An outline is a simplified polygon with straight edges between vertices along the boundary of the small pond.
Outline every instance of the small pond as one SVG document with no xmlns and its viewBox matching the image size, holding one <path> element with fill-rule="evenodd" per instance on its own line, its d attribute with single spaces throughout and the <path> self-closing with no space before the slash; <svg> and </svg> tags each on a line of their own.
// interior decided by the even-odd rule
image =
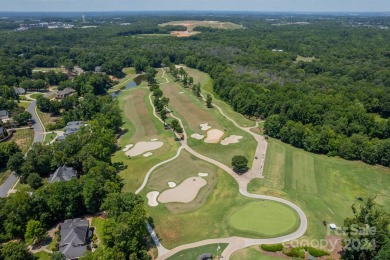
<svg viewBox="0 0 390 260">
<path fill-rule="evenodd" d="M 117 90 L 111 93 L 111 96 L 114 97 L 118 97 L 121 93 L 123 89 L 130 89 L 140 85 L 145 79 L 145 77 L 144 75 L 140 75 L 136 77 L 131 81 L 121 88 L 121 90 Z"/>
</svg>

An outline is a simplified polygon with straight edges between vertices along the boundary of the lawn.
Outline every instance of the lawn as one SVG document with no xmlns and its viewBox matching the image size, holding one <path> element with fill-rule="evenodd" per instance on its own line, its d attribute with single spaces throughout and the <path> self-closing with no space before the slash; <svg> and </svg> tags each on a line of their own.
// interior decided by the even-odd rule
<svg viewBox="0 0 390 260">
<path fill-rule="evenodd" d="M 51 258 L 51 257 L 49 253 L 44 251 L 41 251 L 39 252 L 35 254 L 33 254 L 37 257 L 38 257 L 39 260 L 50 260 Z"/>
<path fill-rule="evenodd" d="M 296 62 L 302 61 L 305 62 L 313 62 L 313 61 L 318 59 L 313 56 L 311 57 L 306 57 L 298 55 L 297 54 Z"/>
<path fill-rule="evenodd" d="M 35 93 L 33 94 L 32 94 L 29 96 L 33 99 L 37 99 L 39 96 L 43 96 L 43 94 L 39 93 Z"/>
<path fill-rule="evenodd" d="M 122 135 L 118 141 L 121 148 L 113 155 L 113 162 L 123 162 L 126 168 L 119 173 L 124 180 L 125 185 L 123 190 L 133 192 L 141 185 L 148 170 L 156 164 L 169 158 L 174 156 L 178 147 L 178 143 L 174 141 L 173 132 L 164 130 L 163 124 L 153 116 L 152 107 L 149 101 L 149 94 L 144 87 L 147 83 L 142 83 L 141 87 L 122 92 L 118 99 L 121 110 L 124 123 L 123 127 L 126 132 Z M 147 158 L 140 156 L 129 159 L 122 150 L 127 144 L 134 144 L 140 141 L 149 141 L 153 138 L 157 138 L 164 143 L 163 147 L 153 151 L 153 155 Z"/>
<path fill-rule="evenodd" d="M 13 136 L 8 142 L 14 142 L 19 146 L 22 151 L 23 154 L 25 154 L 32 144 L 34 137 L 34 130 L 32 129 L 15 129 L 16 131 Z"/>
<path fill-rule="evenodd" d="M 233 228 L 244 231 L 263 236 L 271 236 L 275 237 L 281 234 L 291 233 L 297 229 L 299 225 L 299 219 L 294 210 L 287 206 L 277 202 L 260 200 L 260 201 L 251 202 L 246 204 L 241 208 L 230 216 L 229 223 Z"/>
<path fill-rule="evenodd" d="M 27 101 L 20 101 L 18 104 L 18 106 L 24 108 L 26 111 L 28 107 L 31 103 L 32 102 Z"/>
<path fill-rule="evenodd" d="M 168 76 L 170 83 L 162 84 L 161 87 L 164 93 L 170 100 L 169 107 L 173 110 L 173 114 L 182 119 L 188 138 L 188 144 L 195 150 L 200 153 L 223 163 L 229 166 L 231 163 L 231 158 L 235 155 L 240 154 L 246 156 L 249 161 L 249 165 L 251 165 L 254 158 L 254 154 L 256 147 L 256 143 L 252 136 L 236 127 L 233 123 L 222 116 L 219 111 L 215 108 L 210 109 L 205 107 L 205 102 L 195 97 L 195 96 L 191 91 L 180 86 L 178 82 L 173 82 L 172 76 L 165 74 Z M 191 134 L 196 133 L 206 135 L 206 131 L 202 131 L 199 126 L 201 123 L 207 123 L 212 127 L 224 131 L 224 138 L 233 135 L 244 136 L 237 144 L 230 144 L 226 146 L 219 144 L 208 144 L 201 140 L 197 140 L 191 137 Z M 163 81 L 161 77 L 159 81 Z"/>
<path fill-rule="evenodd" d="M 178 185 L 186 179 L 192 177 L 197 176 L 201 172 L 210 174 L 206 177 L 207 185 L 200 190 L 198 195 L 195 200 L 194 200 L 189 203 L 170 203 L 163 205 L 172 212 L 179 213 L 193 211 L 201 207 L 206 202 L 208 197 L 213 191 L 218 180 L 218 177 L 215 173 L 219 170 L 216 166 L 199 159 L 184 150 L 183 150 L 178 158 L 158 168 L 153 172 L 147 185 L 147 191 L 157 191 L 161 192 L 170 188 L 167 183 L 170 181 L 174 182 Z"/>
<path fill-rule="evenodd" d="M 378 166 L 372 166 L 359 162 L 348 161 L 338 158 L 332 158 L 322 155 L 312 154 L 270 138 L 266 159 L 264 172 L 265 178 L 253 180 L 248 186 L 249 192 L 276 196 L 285 198 L 299 205 L 307 216 L 309 224 L 306 234 L 309 238 L 322 239 L 326 234 L 326 228 L 321 224 L 324 220 L 330 223 L 334 223 L 338 226 L 342 226 L 344 218 L 352 216 L 351 203 L 360 203 L 354 198 L 359 197 L 366 199 L 369 195 L 377 195 L 376 201 L 386 209 L 390 209 L 390 169 Z"/>
<path fill-rule="evenodd" d="M 44 144 L 47 144 L 51 142 L 57 135 L 55 132 L 50 132 L 46 134 L 45 135 Z"/>
<path fill-rule="evenodd" d="M 216 174 L 218 179 L 215 188 L 209 196 L 203 206 L 194 211 L 183 213 L 173 213 L 161 203 L 156 207 L 148 207 L 148 211 L 153 218 L 156 232 L 161 239 L 162 244 L 167 248 L 173 248 L 180 245 L 206 239 L 219 238 L 234 236 L 248 237 L 253 238 L 264 238 L 273 236 L 265 236 L 255 235 L 251 232 L 237 230 L 229 226 L 229 217 L 247 203 L 257 201 L 243 196 L 238 191 L 238 184 L 233 178 L 221 169 L 217 169 Z M 278 218 L 279 214 L 272 215 L 273 218 Z M 141 193 L 144 196 L 146 192 Z M 264 215 L 260 217 L 268 217 Z M 264 214 L 268 214 L 266 211 Z"/>
<path fill-rule="evenodd" d="M 101 247 L 103 246 L 101 242 L 103 235 L 103 230 L 104 224 L 106 220 L 105 220 L 101 218 L 95 217 L 91 219 L 93 220 L 92 221 L 91 226 L 94 226 L 95 228 L 94 235 L 95 233 L 98 238 L 99 242 L 98 244 L 100 248 Z"/>
<path fill-rule="evenodd" d="M 37 67 L 33 68 L 32 72 L 42 71 L 43 72 L 53 71 L 58 72 L 64 72 L 62 68 L 56 67 L 49 68 L 43 67 Z"/>
<path fill-rule="evenodd" d="M 230 258 L 232 260 L 243 260 L 241 259 L 250 260 L 277 260 L 286 259 L 284 258 L 276 257 L 265 255 L 259 250 L 257 246 L 252 246 L 254 247 L 248 247 L 237 251 L 232 254 Z"/>
<path fill-rule="evenodd" d="M 172 256 L 166 259 L 169 260 L 195 260 L 199 257 L 198 256 L 204 253 L 210 253 L 214 255 L 216 257 L 217 253 L 218 244 L 211 244 L 209 245 L 203 246 L 184 250 L 179 252 Z M 221 255 L 222 251 L 229 245 L 227 244 L 219 244 L 220 248 L 220 250 L 218 250 L 218 255 Z"/>
<path fill-rule="evenodd" d="M 43 124 L 46 129 L 49 124 L 55 124 L 59 117 L 54 117 L 49 114 L 51 113 L 47 113 L 40 111 L 37 107 L 37 113 Z"/>
</svg>

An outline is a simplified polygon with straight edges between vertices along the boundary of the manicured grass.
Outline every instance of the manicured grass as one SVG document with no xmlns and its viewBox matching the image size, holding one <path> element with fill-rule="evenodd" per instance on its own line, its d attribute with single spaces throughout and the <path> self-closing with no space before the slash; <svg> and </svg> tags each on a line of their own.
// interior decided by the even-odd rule
<svg viewBox="0 0 390 260">
<path fill-rule="evenodd" d="M 296 62 L 302 61 L 305 62 L 313 62 L 313 61 L 318 59 L 313 56 L 311 57 L 306 57 L 298 55 L 297 54 Z"/>
<path fill-rule="evenodd" d="M 147 185 L 147 191 L 159 191 L 160 193 L 165 190 L 169 189 L 168 185 L 168 181 L 174 182 L 178 185 L 186 179 L 192 177 L 197 176 L 201 172 L 210 174 L 205 178 L 208 184 L 200 190 L 196 198 L 189 203 L 170 203 L 163 205 L 172 212 L 181 212 L 179 213 L 193 211 L 201 207 L 206 202 L 208 197 L 213 191 L 218 180 L 217 174 L 214 174 L 218 171 L 217 167 L 195 157 L 186 151 L 183 150 L 178 158 L 158 168 L 153 172 Z"/>
<path fill-rule="evenodd" d="M 228 244 L 211 244 L 209 245 L 203 246 L 185 250 L 181 251 L 170 257 L 166 259 L 169 260 L 193 260 L 197 259 L 198 256 L 204 253 L 210 253 L 215 256 L 217 255 L 217 249 L 218 245 L 221 247 L 218 251 L 218 256 L 220 256 L 223 251 L 228 245 Z"/>
<path fill-rule="evenodd" d="M 238 191 L 238 184 L 230 175 L 218 168 L 216 172 L 218 181 L 213 191 L 208 198 L 204 205 L 195 211 L 183 213 L 172 213 L 164 204 L 160 204 L 156 207 L 148 207 L 149 214 L 153 217 L 156 231 L 163 245 L 168 248 L 172 248 L 184 244 L 207 239 L 237 236 L 255 238 L 268 237 L 266 236 L 254 235 L 253 233 L 234 229 L 229 225 L 229 217 L 247 203 L 257 201 L 243 196 Z M 145 196 L 147 192 L 143 192 L 141 195 Z M 279 218 L 276 214 L 273 218 Z"/>
<path fill-rule="evenodd" d="M 34 130 L 32 129 L 16 129 L 16 131 L 13 136 L 8 142 L 14 142 L 19 146 L 22 151 L 23 154 L 26 153 L 32 144 L 34 137 Z"/>
<path fill-rule="evenodd" d="M 166 84 L 162 84 L 161 87 L 164 93 L 170 100 L 169 107 L 174 111 L 173 114 L 182 119 L 188 138 L 188 144 L 196 151 L 204 155 L 219 161 L 229 166 L 231 163 L 231 158 L 235 155 L 241 154 L 248 158 L 250 166 L 254 158 L 254 154 L 256 147 L 256 143 L 252 136 L 236 127 L 233 123 L 222 116 L 216 108 L 209 109 L 205 107 L 205 102 L 196 97 L 191 91 L 180 86 L 178 82 L 174 82 L 172 77 L 168 74 L 166 74 L 170 82 Z M 197 140 L 191 137 L 191 134 L 196 133 L 206 135 L 206 131 L 202 131 L 199 126 L 201 123 L 207 123 L 213 128 L 224 131 L 224 137 L 222 138 L 232 135 L 244 136 L 237 144 L 230 144 L 226 146 L 219 144 L 208 144 L 201 140 Z M 164 82 L 162 78 L 160 81 Z M 181 94 L 180 92 L 185 92 Z"/>
<path fill-rule="evenodd" d="M 221 107 L 225 114 L 236 121 L 239 125 L 244 127 L 249 126 L 254 126 L 255 124 L 253 120 L 250 120 L 241 114 L 233 110 L 231 106 L 225 102 L 217 98 L 216 94 L 213 90 L 213 81 L 210 76 L 206 73 L 202 72 L 198 70 L 186 67 L 184 70 L 188 73 L 189 76 L 193 77 L 195 83 L 201 83 L 202 92 L 206 95 L 211 94 L 213 98 L 213 103 Z"/>
<path fill-rule="evenodd" d="M 6 169 L 7 168 L 3 168 L 1 169 L 0 170 L 0 185 L 2 185 L 9 176 L 11 173 L 12 172 Z"/>
<path fill-rule="evenodd" d="M 126 76 L 119 80 L 119 83 L 108 90 L 108 92 L 112 92 L 123 88 L 137 76 L 136 72 L 134 68 L 135 67 L 127 67 L 122 70 L 126 75 Z"/>
<path fill-rule="evenodd" d="M 32 97 L 30 98 L 36 99 L 40 96 L 42 96 L 44 95 L 39 93 L 35 93 L 29 96 Z"/>
<path fill-rule="evenodd" d="M 33 68 L 32 72 L 40 71 L 44 72 L 53 71 L 59 72 L 63 72 L 63 69 L 58 67 L 53 67 L 49 68 L 43 67 L 36 67 L 34 68 Z"/>
<path fill-rule="evenodd" d="M 51 142 L 57 135 L 56 133 L 52 132 L 49 133 L 45 135 L 44 143 L 47 144 Z"/>
<path fill-rule="evenodd" d="M 93 217 L 92 220 L 91 226 L 94 226 L 95 228 L 94 234 L 96 234 L 98 238 L 99 243 L 99 247 L 101 247 L 104 245 L 102 244 L 103 230 L 104 224 L 106 220 L 97 217 Z"/>
<path fill-rule="evenodd" d="M 229 223 L 233 228 L 244 231 L 250 232 L 256 234 L 268 236 L 278 236 L 279 234 L 283 234 L 295 231 L 299 225 L 298 217 L 292 208 L 289 207 L 277 202 L 259 200 L 261 201 L 257 201 L 248 203 L 230 216 Z"/>
<path fill-rule="evenodd" d="M 390 206 L 390 169 L 378 166 L 372 166 L 359 162 L 348 161 L 338 158 L 330 158 L 323 155 L 312 154 L 270 138 L 266 159 L 264 172 L 265 178 L 253 180 L 248 186 L 249 192 L 276 196 L 285 198 L 299 205 L 308 217 L 308 230 L 305 234 L 310 238 L 323 239 L 327 230 L 322 224 L 322 220 L 342 226 L 345 217 L 352 217 L 351 203 L 360 204 L 355 198 L 360 197 L 366 198 L 370 195 L 377 195 L 376 202 L 388 210 Z"/>
<path fill-rule="evenodd" d="M 26 111 L 28 107 L 31 103 L 32 102 L 30 102 L 20 101 L 18 104 L 19 107 L 23 107 Z"/>
<path fill-rule="evenodd" d="M 118 141 L 121 148 L 113 156 L 113 162 L 123 162 L 126 169 L 120 172 L 120 175 L 124 180 L 125 185 L 123 190 L 134 192 L 142 183 L 145 175 L 148 170 L 156 164 L 169 158 L 174 156 L 178 147 L 178 143 L 174 141 L 174 136 L 172 132 L 164 130 L 163 124 L 153 116 L 152 109 L 148 96 L 149 94 L 146 90 L 141 88 L 147 84 L 143 82 L 140 87 L 127 91 L 123 91 L 118 99 L 121 110 L 124 123 L 123 128 L 127 131 Z M 147 158 L 140 156 L 129 159 L 121 149 L 131 143 L 134 144 L 140 141 L 149 141 L 153 138 L 157 138 L 164 143 L 163 147 L 153 151 L 153 155 Z"/>
<path fill-rule="evenodd" d="M 54 117 L 49 114 L 51 113 L 45 113 L 41 111 L 37 108 L 36 112 L 37 110 L 38 115 L 42 122 L 45 128 L 50 124 L 55 124 L 59 117 Z"/>
<path fill-rule="evenodd" d="M 277 260 L 286 259 L 284 258 L 269 256 L 264 254 L 259 250 L 257 246 L 252 246 L 254 247 L 248 247 L 234 252 L 230 258 L 232 260 L 244 260 L 242 259 L 249 260 Z"/>
<path fill-rule="evenodd" d="M 51 258 L 51 257 L 49 253 L 44 251 L 41 251 L 39 252 L 35 254 L 33 254 L 37 257 L 38 257 L 39 260 L 50 260 Z"/>
</svg>

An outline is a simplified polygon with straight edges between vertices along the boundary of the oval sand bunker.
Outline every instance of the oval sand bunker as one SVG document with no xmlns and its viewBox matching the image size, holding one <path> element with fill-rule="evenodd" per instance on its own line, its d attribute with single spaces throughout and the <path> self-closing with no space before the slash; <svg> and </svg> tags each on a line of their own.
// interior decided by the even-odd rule
<svg viewBox="0 0 390 260">
<path fill-rule="evenodd" d="M 151 142 L 140 142 L 136 143 L 134 147 L 126 152 L 125 154 L 128 156 L 137 156 L 146 152 L 158 149 L 159 148 L 163 145 L 163 142 L 155 141 Z"/>
<path fill-rule="evenodd" d="M 177 186 L 175 182 L 168 182 L 168 186 L 171 188 L 173 188 Z"/>
<path fill-rule="evenodd" d="M 161 193 L 162 194 L 158 197 L 158 201 L 162 203 L 168 203 L 175 202 L 188 203 L 195 199 L 200 189 L 206 185 L 207 181 L 204 179 L 200 177 L 190 177 L 185 180 L 180 184 L 174 188 L 165 191 Z"/>
<path fill-rule="evenodd" d="M 157 198 L 159 194 L 159 192 L 157 191 L 153 191 L 148 193 L 147 194 L 146 196 L 148 200 L 148 205 L 153 207 L 158 206 Z"/>
<path fill-rule="evenodd" d="M 226 138 L 221 141 L 221 145 L 227 145 L 236 143 L 240 142 L 238 141 L 243 138 L 242 136 L 232 135 Z"/>
<path fill-rule="evenodd" d="M 205 143 L 218 143 L 220 139 L 221 139 L 224 134 L 224 132 L 220 130 L 216 129 L 212 129 L 207 132 L 207 136 L 204 140 Z"/>
<path fill-rule="evenodd" d="M 198 140 L 202 140 L 204 137 L 204 135 L 198 134 L 192 134 L 191 137 Z"/>
</svg>

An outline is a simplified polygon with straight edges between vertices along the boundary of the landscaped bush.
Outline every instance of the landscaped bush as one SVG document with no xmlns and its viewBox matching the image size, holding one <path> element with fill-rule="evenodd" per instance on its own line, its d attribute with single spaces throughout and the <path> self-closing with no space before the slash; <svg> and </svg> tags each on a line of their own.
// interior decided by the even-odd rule
<svg viewBox="0 0 390 260">
<path fill-rule="evenodd" d="M 312 247 L 307 246 L 306 248 L 305 246 L 305 250 L 310 253 L 310 255 L 314 256 L 315 257 L 320 257 L 329 255 L 329 253 L 323 250 L 314 248 Z"/>
<path fill-rule="evenodd" d="M 301 247 L 295 247 L 293 248 L 284 248 L 283 251 L 284 254 L 290 257 L 303 258 L 305 257 L 305 249 Z"/>
<path fill-rule="evenodd" d="M 273 245 L 262 244 L 261 246 L 261 250 L 262 249 L 265 251 L 269 252 L 273 252 L 282 251 L 284 247 L 283 246 L 282 244 L 271 244 Z"/>
</svg>

